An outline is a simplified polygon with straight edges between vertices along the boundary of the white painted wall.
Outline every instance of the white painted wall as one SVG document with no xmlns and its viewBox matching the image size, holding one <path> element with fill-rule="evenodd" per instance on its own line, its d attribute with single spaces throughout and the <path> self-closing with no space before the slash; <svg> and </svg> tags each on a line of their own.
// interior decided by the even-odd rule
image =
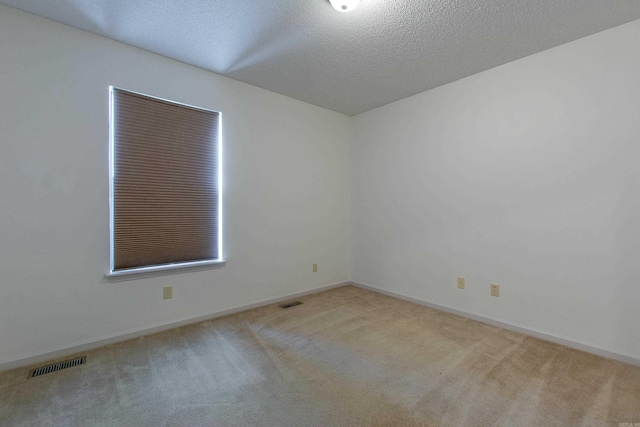
<svg viewBox="0 0 640 427">
<path fill-rule="evenodd" d="M 356 116 L 352 157 L 352 281 L 562 337 L 639 359 L 640 353 L 640 21 L 635 21 Z M 500 299 L 489 296 L 490 282 L 501 284 Z M 467 290 L 456 289 L 456 276 L 466 277 Z"/>
<path fill-rule="evenodd" d="M 348 280 L 350 262 L 353 281 L 533 329 L 640 358 L 640 261 L 640 143 L 640 20 L 518 61 L 372 111 L 352 119 L 106 39 L 0 5 L 0 367 L 32 356 Z M 225 252 L 228 263 L 224 268 L 167 274 L 110 282 L 103 277 L 108 267 L 108 91 L 109 84 L 223 112 L 225 155 Z M 500 299 L 489 297 L 489 282 L 502 284 Z M 174 285 L 174 299 L 162 301 L 162 286 Z M 454 288 L 457 275 L 467 277 L 466 291 Z M 312 262 L 319 262 L 319 273 L 311 273 Z"/>
<path fill-rule="evenodd" d="M 216 75 L 194 67 L 5 7 L 0 8 L 0 365 L 83 343 L 345 281 L 349 278 L 349 221 L 350 205 L 349 170 L 350 118 Z M 224 163 L 224 237 L 227 265 L 220 269 L 177 273 L 113 282 L 103 279 L 109 264 L 108 197 L 108 89 L 112 85 L 223 112 Z M 174 299 L 162 301 L 162 286 L 174 285 Z M 317 261 L 320 271 L 311 273 L 311 264 Z"/>
</svg>

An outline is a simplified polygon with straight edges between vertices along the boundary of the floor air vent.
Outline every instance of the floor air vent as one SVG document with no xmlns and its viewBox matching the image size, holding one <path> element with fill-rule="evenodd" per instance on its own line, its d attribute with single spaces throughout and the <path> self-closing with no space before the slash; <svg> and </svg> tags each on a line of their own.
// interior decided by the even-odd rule
<svg viewBox="0 0 640 427">
<path fill-rule="evenodd" d="M 33 369 L 29 373 L 28 378 L 31 378 L 54 372 L 64 369 L 84 364 L 86 363 L 86 356 L 76 358 L 49 365 Z"/>
<path fill-rule="evenodd" d="M 301 301 L 293 301 L 295 302 L 291 302 L 280 305 L 281 308 L 284 309 L 285 309 L 303 304 Z"/>
</svg>

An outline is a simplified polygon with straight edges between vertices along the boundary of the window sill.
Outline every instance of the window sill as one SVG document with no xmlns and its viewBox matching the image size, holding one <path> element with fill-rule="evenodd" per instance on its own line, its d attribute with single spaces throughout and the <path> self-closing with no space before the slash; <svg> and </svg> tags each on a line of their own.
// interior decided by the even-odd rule
<svg viewBox="0 0 640 427">
<path fill-rule="evenodd" d="M 211 266 L 223 267 L 227 260 L 208 260 L 206 261 L 202 261 L 179 263 L 153 266 L 112 271 L 106 274 L 105 277 L 110 278 L 115 278 L 123 276 L 138 275 L 149 273 L 155 273 L 164 271 L 184 269 Z"/>
</svg>

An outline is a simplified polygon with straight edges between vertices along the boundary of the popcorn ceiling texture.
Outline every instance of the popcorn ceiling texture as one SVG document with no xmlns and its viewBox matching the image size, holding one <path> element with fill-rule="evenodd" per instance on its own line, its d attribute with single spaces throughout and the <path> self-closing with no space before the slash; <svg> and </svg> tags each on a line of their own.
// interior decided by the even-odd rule
<svg viewBox="0 0 640 427">
<path fill-rule="evenodd" d="M 0 0 L 1 3 L 182 61 L 281 94 L 349 115 L 354 115 L 500 65 L 640 18 L 640 0 L 363 0 L 356 10 L 347 14 L 335 12 L 327 0 L 292 1 L 288 0 L 157 0 L 152 2 L 123 0 Z"/>
</svg>

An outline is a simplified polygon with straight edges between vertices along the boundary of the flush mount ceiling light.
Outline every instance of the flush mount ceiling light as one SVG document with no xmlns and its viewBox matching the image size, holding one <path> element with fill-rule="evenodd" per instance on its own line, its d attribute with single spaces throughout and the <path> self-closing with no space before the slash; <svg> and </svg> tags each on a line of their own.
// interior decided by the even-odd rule
<svg viewBox="0 0 640 427">
<path fill-rule="evenodd" d="M 348 12 L 354 10 L 358 5 L 360 0 L 329 0 L 331 4 L 334 8 L 340 12 Z"/>
</svg>

